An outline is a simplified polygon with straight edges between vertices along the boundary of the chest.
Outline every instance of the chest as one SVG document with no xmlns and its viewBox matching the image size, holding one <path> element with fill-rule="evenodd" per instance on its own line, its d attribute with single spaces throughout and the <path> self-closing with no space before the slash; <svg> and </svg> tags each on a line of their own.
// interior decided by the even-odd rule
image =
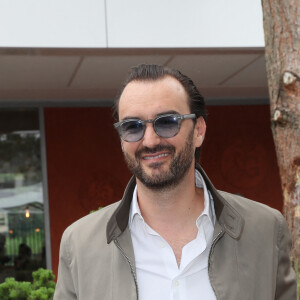
<svg viewBox="0 0 300 300">
<path fill-rule="evenodd" d="M 196 237 L 177 237 L 175 236 L 171 238 L 169 237 L 165 238 L 166 241 L 173 251 L 173 252 L 175 256 L 176 262 L 179 268 L 181 262 L 182 252 L 183 248 L 195 238 Z"/>
<path fill-rule="evenodd" d="M 210 248 L 210 244 L 206 242 L 204 235 L 200 234 L 199 238 L 195 238 L 197 234 L 190 236 L 179 237 L 173 236 L 164 238 L 160 235 L 154 232 L 149 233 L 132 231 L 131 233 L 135 258 L 138 285 L 140 293 L 140 299 L 162 299 L 167 300 L 180 299 L 199 299 L 199 293 L 203 294 L 206 290 L 204 299 L 215 300 L 214 293 L 210 284 L 208 274 L 208 257 Z"/>
<path fill-rule="evenodd" d="M 172 228 L 168 228 L 167 230 L 161 229 L 162 228 L 156 230 L 157 233 L 171 248 L 172 249 L 176 259 L 177 265 L 180 266 L 181 259 L 182 255 L 182 251 L 184 247 L 197 238 L 198 233 L 198 229 L 196 225 L 192 224 L 193 225 L 186 228 L 183 230 L 174 229 Z"/>
</svg>

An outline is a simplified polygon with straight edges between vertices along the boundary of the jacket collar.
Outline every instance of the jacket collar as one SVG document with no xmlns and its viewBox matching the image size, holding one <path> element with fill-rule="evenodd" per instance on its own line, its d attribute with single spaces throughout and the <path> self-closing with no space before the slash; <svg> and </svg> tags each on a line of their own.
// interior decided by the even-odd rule
<svg viewBox="0 0 300 300">
<path fill-rule="evenodd" d="M 220 193 L 214 186 L 204 171 L 200 166 L 201 165 L 196 164 L 196 169 L 200 172 L 204 179 L 208 190 L 210 191 L 213 198 L 214 205 L 216 217 L 217 222 L 223 227 L 224 231 L 228 233 L 232 238 L 237 239 L 240 237 L 244 224 L 244 219 L 239 213 Z"/>
<path fill-rule="evenodd" d="M 215 212 L 217 221 L 221 226 L 232 238 L 237 239 L 240 237 L 244 223 L 242 216 L 237 212 L 223 196 L 217 191 L 204 171 L 200 166 L 201 165 L 196 164 L 196 169 L 200 172 L 204 179 L 208 189 L 213 197 Z M 128 225 L 129 215 L 131 205 L 132 197 L 136 183 L 135 177 L 132 177 L 129 182 L 124 192 L 123 198 L 115 211 L 109 220 L 107 224 L 106 232 L 107 236 L 107 243 L 109 243 L 113 240 L 121 235 L 125 230 Z"/>
</svg>

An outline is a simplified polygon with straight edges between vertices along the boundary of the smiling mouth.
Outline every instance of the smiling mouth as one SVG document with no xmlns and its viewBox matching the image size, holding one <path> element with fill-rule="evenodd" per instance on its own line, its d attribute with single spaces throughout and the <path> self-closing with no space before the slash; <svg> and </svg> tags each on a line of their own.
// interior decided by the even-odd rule
<svg viewBox="0 0 300 300">
<path fill-rule="evenodd" d="M 144 160 L 148 160 L 155 159 L 163 157 L 169 156 L 169 153 L 164 153 L 162 154 L 161 154 L 153 156 L 147 156 L 143 157 Z"/>
</svg>

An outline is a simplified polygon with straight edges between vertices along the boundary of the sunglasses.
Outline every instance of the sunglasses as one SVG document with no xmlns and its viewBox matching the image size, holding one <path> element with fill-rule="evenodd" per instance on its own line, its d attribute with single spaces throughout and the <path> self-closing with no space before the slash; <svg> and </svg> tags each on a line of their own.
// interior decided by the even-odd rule
<svg viewBox="0 0 300 300">
<path fill-rule="evenodd" d="M 136 142 L 142 139 L 144 135 L 146 127 L 146 123 L 152 123 L 154 130 L 159 137 L 166 138 L 170 138 L 176 136 L 179 132 L 182 120 L 189 119 L 195 119 L 197 115 L 193 114 L 187 114 L 183 115 L 177 114 L 167 114 L 161 115 L 156 117 L 156 118 L 143 121 L 139 119 L 127 119 L 120 122 L 115 123 L 114 126 L 117 130 L 120 136 L 124 141 L 129 142 Z"/>
</svg>

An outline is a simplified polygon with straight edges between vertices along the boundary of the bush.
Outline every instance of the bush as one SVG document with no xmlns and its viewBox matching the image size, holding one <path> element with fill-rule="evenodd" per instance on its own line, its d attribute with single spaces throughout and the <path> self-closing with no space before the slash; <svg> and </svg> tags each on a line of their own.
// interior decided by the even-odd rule
<svg viewBox="0 0 300 300">
<path fill-rule="evenodd" d="M 3 300 L 49 300 L 53 299 L 54 292 L 55 288 L 55 283 L 54 281 L 55 277 L 51 270 L 41 268 L 36 271 L 32 273 L 33 277 L 33 282 L 21 282 L 17 281 L 13 278 L 6 278 L 5 282 L 0 285 L 0 299 Z"/>
<path fill-rule="evenodd" d="M 98 207 L 98 209 L 97 210 L 93 210 L 89 212 L 90 214 L 99 210 L 103 208 L 102 207 Z"/>
</svg>

